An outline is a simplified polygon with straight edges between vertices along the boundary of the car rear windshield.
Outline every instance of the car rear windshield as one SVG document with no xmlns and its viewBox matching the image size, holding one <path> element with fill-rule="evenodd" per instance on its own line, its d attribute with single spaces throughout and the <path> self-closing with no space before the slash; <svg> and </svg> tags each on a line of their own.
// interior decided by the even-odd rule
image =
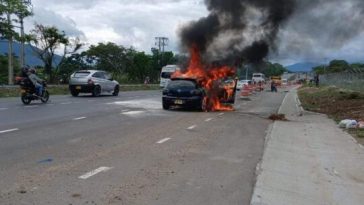
<svg viewBox="0 0 364 205">
<path fill-rule="evenodd" d="M 252 77 L 257 77 L 258 78 L 263 76 L 261 75 L 255 75 Z"/>
<path fill-rule="evenodd" d="M 74 75 L 74 77 L 79 78 L 86 77 L 91 73 L 89 72 L 76 72 Z"/>
<path fill-rule="evenodd" d="M 192 81 L 186 80 L 175 80 L 170 82 L 169 82 L 167 86 L 167 89 L 195 89 L 196 87 L 196 83 Z"/>
</svg>

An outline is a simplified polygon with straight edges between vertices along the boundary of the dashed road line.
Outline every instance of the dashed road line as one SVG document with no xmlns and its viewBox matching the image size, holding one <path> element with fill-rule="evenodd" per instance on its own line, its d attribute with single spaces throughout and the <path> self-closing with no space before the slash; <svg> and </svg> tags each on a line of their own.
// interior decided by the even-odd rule
<svg viewBox="0 0 364 205">
<path fill-rule="evenodd" d="M 28 106 L 24 106 L 24 108 L 35 108 L 40 106 L 38 105 L 26 105 Z"/>
<path fill-rule="evenodd" d="M 114 167 L 100 167 L 96 169 L 86 173 L 85 174 L 78 177 L 80 179 L 86 179 L 91 177 L 101 172 L 105 172 L 110 170 Z"/>
<path fill-rule="evenodd" d="M 0 108 L 0 111 L 7 110 L 9 109 L 7 108 Z"/>
<path fill-rule="evenodd" d="M 63 105 L 68 105 L 73 103 L 71 102 L 66 102 L 62 103 L 59 104 Z"/>
<path fill-rule="evenodd" d="M 137 115 L 145 113 L 145 111 L 126 111 L 128 112 L 123 112 L 120 114 L 127 115 Z"/>
<path fill-rule="evenodd" d="M 226 113 L 220 113 L 216 116 L 221 116 L 225 114 Z"/>
<path fill-rule="evenodd" d="M 157 144 L 161 144 L 170 140 L 172 138 L 165 138 L 157 142 Z"/>
<path fill-rule="evenodd" d="M 15 131 L 16 131 L 20 130 L 17 128 L 12 129 L 4 130 L 0 131 L 0 134 L 7 133 Z"/>
<path fill-rule="evenodd" d="M 196 128 L 198 126 L 195 125 L 193 125 L 187 128 L 188 130 L 192 130 Z"/>
<path fill-rule="evenodd" d="M 79 120 L 86 119 L 86 117 L 79 117 L 78 118 L 74 118 L 72 119 L 76 121 Z"/>
<path fill-rule="evenodd" d="M 206 122 L 208 122 L 214 119 L 212 118 L 208 118 L 204 121 Z"/>
<path fill-rule="evenodd" d="M 131 110 L 126 109 L 121 111 L 122 113 L 122 114 Z"/>
</svg>

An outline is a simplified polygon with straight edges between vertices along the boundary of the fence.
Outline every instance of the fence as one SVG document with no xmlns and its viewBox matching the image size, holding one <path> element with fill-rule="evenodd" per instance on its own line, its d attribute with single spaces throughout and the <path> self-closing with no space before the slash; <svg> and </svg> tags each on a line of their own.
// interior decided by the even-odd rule
<svg viewBox="0 0 364 205">
<path fill-rule="evenodd" d="M 333 73 L 327 74 L 320 76 L 320 83 L 324 85 L 334 85 L 340 88 L 348 89 L 361 92 L 364 92 L 364 72 L 352 73 L 346 72 L 342 72 L 344 73 Z"/>
</svg>

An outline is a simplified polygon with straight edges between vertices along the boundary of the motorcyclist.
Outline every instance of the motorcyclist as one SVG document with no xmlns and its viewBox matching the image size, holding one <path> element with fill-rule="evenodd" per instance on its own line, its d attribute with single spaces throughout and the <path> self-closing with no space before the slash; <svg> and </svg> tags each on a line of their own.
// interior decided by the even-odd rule
<svg viewBox="0 0 364 205">
<path fill-rule="evenodd" d="M 35 87 L 36 91 L 36 93 L 38 96 L 42 96 L 43 86 L 43 84 L 44 80 L 43 80 L 36 75 L 36 71 L 35 68 L 30 68 L 28 71 L 28 77 L 31 82 L 32 82 Z"/>
</svg>

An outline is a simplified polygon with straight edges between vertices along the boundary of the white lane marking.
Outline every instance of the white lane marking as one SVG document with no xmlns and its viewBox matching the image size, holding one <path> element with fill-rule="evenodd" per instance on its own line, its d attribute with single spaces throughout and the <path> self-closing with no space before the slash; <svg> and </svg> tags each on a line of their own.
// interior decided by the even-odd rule
<svg viewBox="0 0 364 205">
<path fill-rule="evenodd" d="M 68 105 L 73 103 L 71 102 L 66 102 L 62 103 L 59 104 L 63 105 Z"/>
<path fill-rule="evenodd" d="M 157 144 L 161 144 L 171 139 L 172 138 L 165 138 L 157 142 Z"/>
<path fill-rule="evenodd" d="M 127 112 L 123 112 L 120 114 L 127 115 L 136 115 L 144 113 L 144 111 L 129 111 Z"/>
<path fill-rule="evenodd" d="M 95 175 L 101 172 L 105 172 L 108 171 L 114 167 L 100 167 L 98 168 L 78 177 L 80 179 L 86 179 Z"/>
<path fill-rule="evenodd" d="M 226 113 L 222 113 L 218 114 L 218 116 L 221 116 L 225 114 Z"/>
<path fill-rule="evenodd" d="M 122 113 L 130 111 L 131 110 L 126 109 L 121 111 Z"/>
<path fill-rule="evenodd" d="M 40 106 L 38 105 L 28 105 L 23 107 L 27 108 L 35 108 Z"/>
<path fill-rule="evenodd" d="M 88 100 L 88 102 L 94 102 L 96 100 Z"/>
<path fill-rule="evenodd" d="M 0 111 L 7 110 L 9 108 L 0 108 Z"/>
<path fill-rule="evenodd" d="M 17 128 L 15 128 L 13 129 L 4 130 L 0 131 L 0 134 L 11 132 L 20 130 Z"/>
<path fill-rule="evenodd" d="M 187 128 L 188 130 L 192 130 L 198 126 L 195 125 L 193 125 Z"/>
<path fill-rule="evenodd" d="M 76 121 L 77 120 L 87 119 L 86 118 L 86 117 L 80 117 L 76 118 L 74 118 L 72 119 Z"/>
<path fill-rule="evenodd" d="M 209 121 L 213 120 L 213 118 L 209 118 L 205 120 L 205 122 L 209 122 Z"/>
</svg>

